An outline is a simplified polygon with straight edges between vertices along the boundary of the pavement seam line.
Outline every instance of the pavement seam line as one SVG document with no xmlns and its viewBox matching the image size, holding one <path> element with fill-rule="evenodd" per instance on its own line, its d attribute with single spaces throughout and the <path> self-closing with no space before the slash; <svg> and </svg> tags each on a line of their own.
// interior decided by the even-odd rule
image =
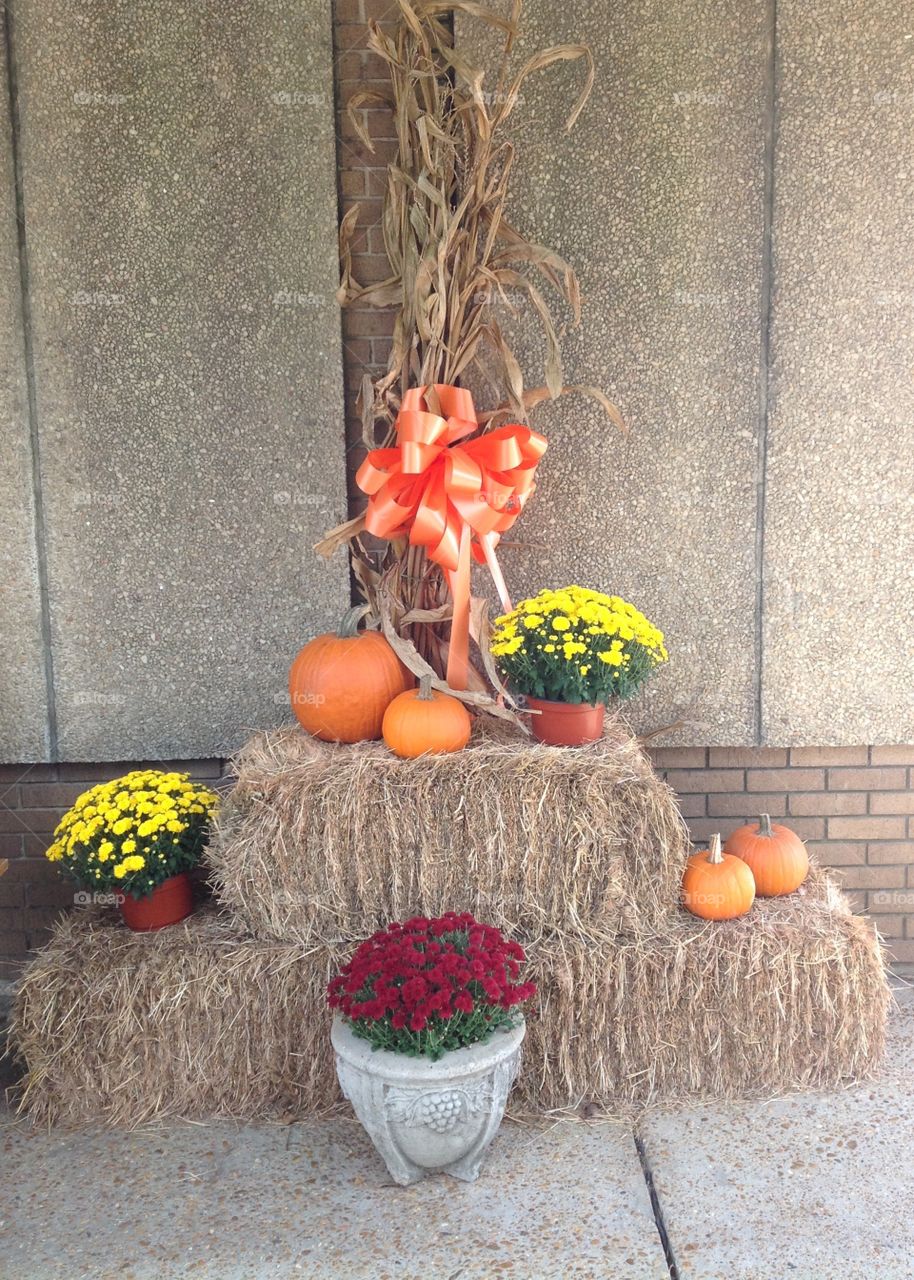
<svg viewBox="0 0 914 1280">
<path fill-rule="evenodd" d="M 653 1217 L 671 1280 L 681 1280 L 678 1268 L 669 1238 L 663 1213 L 643 1139 L 636 1126 L 632 1134 L 642 1173 L 649 1196 Z"/>
</svg>

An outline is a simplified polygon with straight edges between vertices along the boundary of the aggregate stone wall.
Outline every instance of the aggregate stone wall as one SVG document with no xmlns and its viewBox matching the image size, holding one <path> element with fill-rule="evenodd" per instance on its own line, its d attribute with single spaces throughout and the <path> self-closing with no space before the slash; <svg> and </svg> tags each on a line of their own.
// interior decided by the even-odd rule
<svg viewBox="0 0 914 1280">
<path fill-rule="evenodd" d="M 572 578 L 603 585 L 629 596 L 666 630 L 673 661 L 635 709 L 637 726 L 648 729 L 687 716 L 688 726 L 663 741 L 699 744 L 843 744 L 914 742 L 914 687 L 910 638 L 914 630 L 914 254 L 914 56 L 909 5 L 899 0 L 852 6 L 791 0 L 775 5 L 624 0 L 616 5 L 526 0 L 516 60 L 553 43 L 585 41 L 596 59 L 595 91 L 571 135 L 562 133 L 563 112 L 581 82 L 580 64 L 568 63 L 527 80 L 511 127 L 517 149 L 512 216 L 524 231 L 557 249 L 579 269 L 584 302 L 584 327 L 566 341 L 566 381 L 600 384 L 619 402 L 632 431 L 622 442 L 587 402 L 570 398 L 537 411 L 535 425 L 551 437 L 539 489 L 517 533 L 527 547 L 504 561 L 516 592 Z M 469 16 L 459 18 L 457 36 L 461 52 L 491 65 L 492 41 Z M 542 350 L 522 303 L 518 339 L 528 381 L 540 382 Z"/>
<path fill-rule="evenodd" d="M 9 97 L 4 93 L 0 107 L 0 335 L 0 509 L 0 651 L 0 759 L 42 759 L 48 750 L 48 707 L 43 644 L 41 594 L 36 539 L 36 499 L 33 483 L 33 443 L 30 431 L 22 291 L 20 277 L 19 228 L 14 175 L 13 130 Z M 5 84 L 8 74 L 5 45 L 0 48 L 0 76 Z"/>
<path fill-rule="evenodd" d="M 34 372 L 33 415 L 13 415 L 17 582 L 28 613 L 34 614 L 35 560 L 46 563 L 44 653 L 30 616 L 18 622 L 31 664 L 21 690 L 32 719 L 13 700 L 3 708 L 5 758 L 87 760 L 226 754 L 255 727 L 287 719 L 286 672 L 297 647 L 336 618 L 350 596 L 346 565 L 317 563 L 311 544 L 346 513 L 337 252 L 330 0 L 258 0 L 246 5 L 115 0 L 89 8 L 60 0 L 15 0 L 11 7 L 11 65 L 30 319 L 25 350 Z M 43 664 L 50 671 L 51 707 L 41 706 Z M 30 485 L 29 429 L 37 458 L 37 489 Z"/>
<path fill-rule="evenodd" d="M 914 20 L 906 0 L 877 0 L 849 7 L 838 0 L 779 0 L 778 142 L 776 151 L 772 369 L 765 512 L 764 731 L 768 742 L 889 742 L 914 742 L 914 173 Z"/>
</svg>

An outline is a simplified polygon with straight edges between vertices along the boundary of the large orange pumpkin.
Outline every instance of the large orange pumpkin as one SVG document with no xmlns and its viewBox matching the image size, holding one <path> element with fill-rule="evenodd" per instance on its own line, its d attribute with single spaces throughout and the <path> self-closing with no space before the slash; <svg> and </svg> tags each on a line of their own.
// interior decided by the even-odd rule
<svg viewBox="0 0 914 1280">
<path fill-rule="evenodd" d="M 415 758 L 427 753 L 438 754 L 458 751 L 465 747 L 470 737 L 472 722 L 466 707 L 457 699 L 431 687 L 431 677 L 422 676 L 419 689 L 402 693 L 391 702 L 383 717 L 383 735 L 385 743 L 397 755 L 403 758 Z"/>
<path fill-rule="evenodd" d="M 757 892 L 761 896 L 779 896 L 791 893 L 803 883 L 809 871 L 809 860 L 806 847 L 797 835 L 786 826 L 771 822 L 769 814 L 761 814 L 757 824 L 749 824 L 734 831 L 725 844 L 725 851 L 739 858 L 749 866 L 755 878 Z"/>
<path fill-rule="evenodd" d="M 730 920 L 746 914 L 754 903 L 755 885 L 752 873 L 742 859 L 721 852 L 720 834 L 711 837 L 710 848 L 696 853 L 689 858 L 682 882 L 683 904 L 693 914 L 707 920 Z"/>
<path fill-rule="evenodd" d="M 354 608 L 346 614 L 337 632 L 320 635 L 304 646 L 293 663 L 288 677 L 292 709 L 305 731 L 322 740 L 350 743 L 381 738 L 384 713 L 393 699 L 413 685 L 413 678 L 382 634 L 374 631 L 357 631 L 364 608 Z"/>
</svg>

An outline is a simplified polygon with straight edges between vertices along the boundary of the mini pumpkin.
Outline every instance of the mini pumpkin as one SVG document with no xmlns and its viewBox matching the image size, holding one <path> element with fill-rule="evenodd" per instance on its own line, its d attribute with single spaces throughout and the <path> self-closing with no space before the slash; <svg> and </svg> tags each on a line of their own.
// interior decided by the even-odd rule
<svg viewBox="0 0 914 1280">
<path fill-rule="evenodd" d="M 737 918 L 749 912 L 755 898 L 755 882 L 751 871 L 743 860 L 722 852 L 720 834 L 714 834 L 711 839 L 709 849 L 697 852 L 689 858 L 682 882 L 683 905 L 693 914 L 704 919 L 717 921 Z"/>
<path fill-rule="evenodd" d="M 415 758 L 424 754 L 438 754 L 458 751 L 465 747 L 470 737 L 472 722 L 466 707 L 457 699 L 431 687 L 431 676 L 422 676 L 418 690 L 403 692 L 390 703 L 383 717 L 383 738 L 388 747 L 401 758 Z"/>
<path fill-rule="evenodd" d="M 362 607 L 347 611 L 337 632 L 317 636 L 304 646 L 293 663 L 289 675 L 289 689 L 292 708 L 299 722 L 307 732 L 322 740 L 348 743 L 381 738 L 384 714 L 393 699 L 413 685 L 413 678 L 384 636 L 375 631 L 358 631 L 359 620 L 367 610 Z"/>
<path fill-rule="evenodd" d="M 726 842 L 725 850 L 745 862 L 753 872 L 758 896 L 779 896 L 791 893 L 803 883 L 809 872 L 809 860 L 806 848 L 796 833 L 786 826 L 771 822 L 769 814 L 761 814 L 757 824 L 749 824 L 734 831 Z"/>
</svg>

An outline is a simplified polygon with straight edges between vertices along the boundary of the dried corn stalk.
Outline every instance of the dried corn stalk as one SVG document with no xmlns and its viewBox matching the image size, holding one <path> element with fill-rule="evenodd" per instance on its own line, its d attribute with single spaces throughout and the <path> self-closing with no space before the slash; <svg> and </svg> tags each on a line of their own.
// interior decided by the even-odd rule
<svg viewBox="0 0 914 1280">
<path fill-rule="evenodd" d="M 554 251 L 525 239 L 505 216 L 514 150 L 504 131 L 528 75 L 562 61 L 581 60 L 587 68 L 582 89 L 565 122 L 570 130 L 585 105 L 594 80 L 593 56 L 585 45 L 558 45 L 535 54 L 514 72 L 508 71 L 522 0 L 514 0 L 510 20 L 471 0 L 398 0 L 400 18 L 392 36 L 371 21 L 367 46 L 387 64 L 390 90 L 360 90 L 349 100 L 348 113 L 354 129 L 369 151 L 375 151 L 360 114 L 365 108 L 389 108 L 396 128 L 397 157 L 389 167 L 382 223 L 390 276 L 380 283 L 361 285 L 353 275 L 352 247 L 359 216 L 358 205 L 345 214 L 340 228 L 341 304 L 397 308 L 388 371 L 375 381 L 365 377 L 359 401 L 366 448 L 391 444 L 402 395 L 409 386 L 469 382 L 490 387 L 497 405 L 479 415 L 483 430 L 506 420 L 526 420 L 528 410 L 542 401 L 574 390 L 595 398 L 617 426 L 624 429 L 619 411 L 598 388 L 564 385 L 560 333 L 540 285 L 548 286 L 569 308 L 575 325 L 581 320 L 578 280 L 571 266 Z M 381 597 L 387 597 L 386 612 L 403 644 L 403 658 L 419 672 L 421 658 L 441 674 L 447 661 L 448 593 L 438 566 L 404 539 L 370 551 L 359 537 L 365 528 L 362 514 L 328 532 L 316 548 L 326 556 L 349 540 L 355 577 L 378 620 L 381 616 Z M 546 343 L 544 385 L 527 389 L 519 364 L 496 317 L 493 304 L 510 305 L 509 295 L 523 295 L 538 315 Z M 484 71 L 470 64 L 454 47 L 451 25 L 454 13 L 470 15 L 502 33 L 503 45 L 494 89 L 484 90 Z M 475 692 L 484 694 L 489 684 L 479 675 Z"/>
</svg>

